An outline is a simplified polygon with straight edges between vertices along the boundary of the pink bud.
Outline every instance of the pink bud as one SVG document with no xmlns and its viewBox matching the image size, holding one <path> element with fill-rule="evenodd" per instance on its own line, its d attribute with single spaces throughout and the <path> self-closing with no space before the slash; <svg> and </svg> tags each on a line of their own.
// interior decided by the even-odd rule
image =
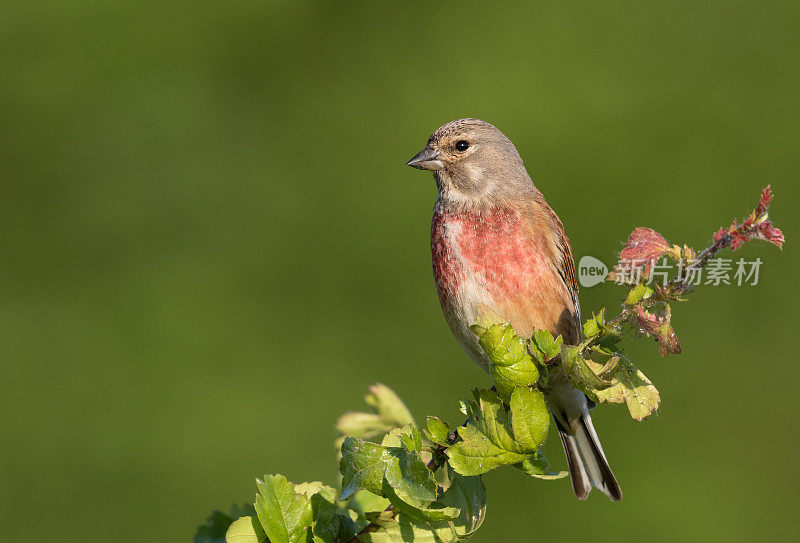
<svg viewBox="0 0 800 543">
<path fill-rule="evenodd" d="M 769 185 L 763 189 L 759 202 L 755 210 L 756 217 L 759 217 L 765 213 L 774 197 L 771 190 L 771 186 Z"/>
</svg>

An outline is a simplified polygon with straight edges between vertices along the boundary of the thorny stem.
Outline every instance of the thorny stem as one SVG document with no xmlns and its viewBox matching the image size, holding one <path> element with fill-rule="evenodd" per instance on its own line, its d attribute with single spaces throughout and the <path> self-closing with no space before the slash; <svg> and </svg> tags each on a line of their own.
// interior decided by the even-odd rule
<svg viewBox="0 0 800 543">
<path fill-rule="evenodd" d="M 725 234 L 711 245 L 700 252 L 695 260 L 688 265 L 680 276 L 675 278 L 667 283 L 666 287 L 678 286 L 680 285 L 682 289 L 688 287 L 688 280 L 691 276 L 691 272 L 701 268 L 705 265 L 712 256 L 721 250 L 730 245 L 732 238 L 729 234 Z"/>
<path fill-rule="evenodd" d="M 672 292 L 677 295 L 690 291 L 692 287 L 689 282 L 693 272 L 705 266 L 713 255 L 730 245 L 732 236 L 725 234 L 712 244 L 701 251 L 694 260 L 683 269 L 679 276 L 665 284 L 661 292 Z M 618 315 L 606 324 L 611 328 L 617 329 L 635 313 L 638 307 L 646 308 L 655 303 L 666 301 L 675 298 L 663 295 L 657 290 L 650 298 L 643 299 L 630 306 L 625 307 Z"/>
</svg>

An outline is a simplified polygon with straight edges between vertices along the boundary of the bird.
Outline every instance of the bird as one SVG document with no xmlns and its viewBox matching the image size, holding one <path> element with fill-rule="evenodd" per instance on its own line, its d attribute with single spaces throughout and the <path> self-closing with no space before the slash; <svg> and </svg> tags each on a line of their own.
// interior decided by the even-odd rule
<svg viewBox="0 0 800 543">
<path fill-rule="evenodd" d="M 433 132 L 424 148 L 406 163 L 409 167 L 432 172 L 438 190 L 431 223 L 431 252 L 436 291 L 446 320 L 453 334 L 472 360 L 488 373 L 490 362 L 470 328 L 486 308 L 512 326 L 517 334 L 527 338 L 535 330 L 547 330 L 555 336 L 561 335 L 565 344 L 577 344 L 580 339 L 580 309 L 574 263 L 569 241 L 561 221 L 535 185 L 512 141 L 490 123 L 475 118 L 464 118 L 447 123 Z M 589 410 L 595 405 L 557 369 L 551 376 L 543 391 L 563 445 L 574 492 L 578 499 L 585 500 L 594 486 L 616 502 L 622 498 L 621 489 L 611 470 L 593 425 Z"/>
</svg>

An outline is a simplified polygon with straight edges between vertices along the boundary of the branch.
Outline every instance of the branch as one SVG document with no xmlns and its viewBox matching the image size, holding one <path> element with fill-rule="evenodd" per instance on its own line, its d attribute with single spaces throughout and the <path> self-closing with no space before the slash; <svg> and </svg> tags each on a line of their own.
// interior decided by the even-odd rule
<svg viewBox="0 0 800 543">
<path fill-rule="evenodd" d="M 691 282 L 695 272 L 703 267 L 719 252 L 728 247 L 735 251 L 745 243 L 755 239 L 766 241 L 781 248 L 785 240 L 782 231 L 774 226 L 769 219 L 768 208 L 774 198 L 770 185 L 763 189 L 758 203 L 752 213 L 739 224 L 735 220 L 726 228 L 720 228 L 714 235 L 714 242 L 698 253 L 686 245 L 681 248 L 676 245 L 671 246 L 659 233 L 647 228 L 638 228 L 631 234 L 620 255 L 620 260 L 607 279 L 635 287 L 642 284 L 640 278 L 647 278 L 656 261 L 666 255 L 679 263 L 679 271 L 677 276 L 663 285 L 656 284 L 653 293 L 644 295 L 632 303 L 626 304 L 621 313 L 606 324 L 619 332 L 622 325 L 635 315 L 655 304 L 676 301 L 684 301 L 683 296 L 695 290 Z"/>
</svg>

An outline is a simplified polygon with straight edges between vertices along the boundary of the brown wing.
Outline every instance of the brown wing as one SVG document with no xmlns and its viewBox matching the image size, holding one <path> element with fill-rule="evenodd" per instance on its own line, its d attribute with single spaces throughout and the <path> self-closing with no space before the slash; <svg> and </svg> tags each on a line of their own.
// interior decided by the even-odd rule
<svg viewBox="0 0 800 543">
<path fill-rule="evenodd" d="M 556 335 L 562 335 L 566 343 L 573 344 L 578 342 L 580 321 L 575 271 L 570 246 L 562 225 L 555 213 L 541 197 L 533 202 L 529 200 L 516 208 L 527 217 L 523 223 L 527 225 L 532 247 L 537 247 L 546 257 L 546 264 L 531 274 L 531 281 L 537 281 L 532 293 L 513 295 L 497 301 L 494 309 L 522 335 L 527 336 L 534 329 L 545 329 Z"/>
<path fill-rule="evenodd" d="M 566 288 L 572 303 L 570 308 L 564 313 L 559 323 L 560 333 L 564 334 L 564 340 L 569 343 L 577 343 L 580 336 L 579 332 L 581 324 L 581 319 L 578 293 L 579 288 L 576 276 L 574 261 L 568 237 L 562 223 L 557 215 L 542 198 L 541 202 L 543 211 L 549 219 L 555 235 L 556 269 Z"/>
</svg>

